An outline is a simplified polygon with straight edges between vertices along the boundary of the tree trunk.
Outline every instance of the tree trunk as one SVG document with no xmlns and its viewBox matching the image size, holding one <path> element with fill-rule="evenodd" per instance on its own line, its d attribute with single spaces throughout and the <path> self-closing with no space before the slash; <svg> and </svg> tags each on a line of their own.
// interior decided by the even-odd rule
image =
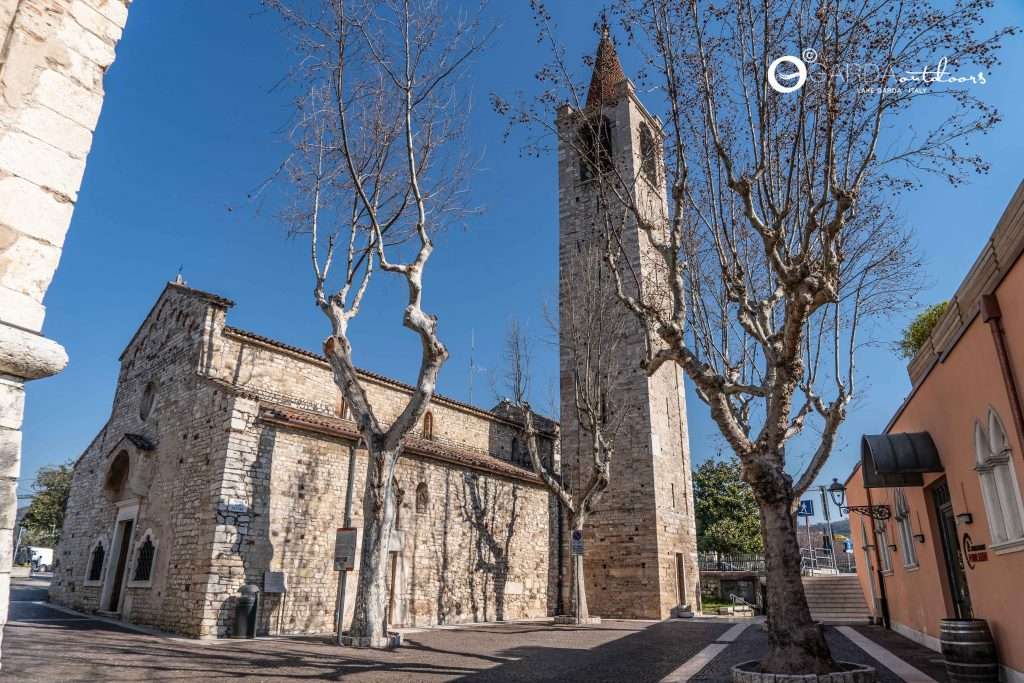
<svg viewBox="0 0 1024 683">
<path fill-rule="evenodd" d="M 763 671 L 773 673 L 798 674 L 834 672 L 835 667 L 821 628 L 811 617 L 801 576 L 801 560 L 797 534 L 796 516 L 792 512 L 788 496 L 779 500 L 759 501 L 767 569 L 767 600 L 770 652 L 761 662 Z"/>
<path fill-rule="evenodd" d="M 574 618 L 577 623 L 585 623 L 590 618 L 586 593 L 584 569 L 584 554 L 573 555 L 572 572 L 572 595 L 574 614 Z M 580 516 L 570 521 L 572 531 L 582 532 L 586 520 Z"/>
<path fill-rule="evenodd" d="M 395 517 L 395 503 L 391 489 L 393 465 L 398 456 L 397 452 L 377 452 L 371 447 L 368 454 L 367 480 L 364 495 L 364 517 L 360 561 L 353 618 L 348 634 L 355 645 L 379 648 L 387 645 L 387 616 L 388 596 L 387 585 L 389 546 Z"/>
</svg>

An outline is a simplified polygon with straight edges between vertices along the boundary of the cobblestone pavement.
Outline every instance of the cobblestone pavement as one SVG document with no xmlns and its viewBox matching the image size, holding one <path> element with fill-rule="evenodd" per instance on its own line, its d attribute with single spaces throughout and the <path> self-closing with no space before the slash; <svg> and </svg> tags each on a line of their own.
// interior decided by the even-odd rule
<svg viewBox="0 0 1024 683">
<path fill-rule="evenodd" d="M 423 630 L 406 634 L 406 646 L 392 652 L 342 650 L 322 638 L 197 641 L 139 633 L 112 623 L 62 611 L 44 604 L 46 584 L 12 585 L 11 619 L 3 641 L 3 666 L 0 681 L 310 681 L 318 680 L 373 681 L 477 681 L 490 683 L 524 681 L 589 681 L 656 682 L 671 673 L 730 628 L 730 623 L 714 620 L 681 620 L 660 622 L 612 621 L 589 627 L 555 626 L 540 622 Z M 764 631 L 754 624 L 691 680 L 704 682 L 727 680 L 730 665 L 758 657 L 768 644 Z M 893 633 L 864 628 L 863 633 L 941 683 L 945 681 L 940 665 L 927 664 L 938 656 Z M 829 640 L 838 658 L 872 663 L 879 668 L 884 683 L 901 681 L 837 631 L 829 629 Z"/>
</svg>

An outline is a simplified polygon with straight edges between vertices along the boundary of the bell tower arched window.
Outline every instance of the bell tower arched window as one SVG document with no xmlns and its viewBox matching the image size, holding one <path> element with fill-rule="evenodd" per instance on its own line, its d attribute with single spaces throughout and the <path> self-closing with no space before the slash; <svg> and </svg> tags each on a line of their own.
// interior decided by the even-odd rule
<svg viewBox="0 0 1024 683">
<path fill-rule="evenodd" d="M 1001 420 L 995 410 L 990 408 L 987 417 L 987 428 L 979 420 L 975 424 L 976 470 L 979 476 L 991 535 L 992 550 L 999 550 L 999 546 L 1024 543 L 1024 505 L 1015 472 L 1009 441 Z"/>
<path fill-rule="evenodd" d="M 654 138 L 648 125 L 642 122 L 639 127 L 639 140 L 641 164 L 641 171 L 645 178 L 653 185 L 657 186 L 658 182 L 657 153 Z"/>
<path fill-rule="evenodd" d="M 580 180 L 585 181 L 591 180 L 601 174 L 611 171 L 613 167 L 613 154 L 611 124 L 607 117 L 598 116 L 585 121 L 579 129 L 577 142 L 580 155 Z"/>
</svg>

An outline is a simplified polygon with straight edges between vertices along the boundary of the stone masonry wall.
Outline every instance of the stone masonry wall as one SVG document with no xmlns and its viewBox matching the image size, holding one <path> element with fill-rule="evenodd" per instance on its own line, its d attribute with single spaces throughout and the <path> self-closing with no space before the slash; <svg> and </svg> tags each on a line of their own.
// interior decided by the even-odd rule
<svg viewBox="0 0 1024 683">
<path fill-rule="evenodd" d="M 347 440 L 263 424 L 258 419 L 260 405 L 283 405 L 333 416 L 339 413 L 340 397 L 326 362 L 309 354 L 224 327 L 222 319 L 206 347 L 211 350 L 203 372 L 239 391 L 232 414 L 228 448 L 223 461 L 224 475 L 218 495 L 218 519 L 202 636 L 224 636 L 230 627 L 235 596 L 245 582 L 263 586 L 264 571 L 285 571 L 288 589 L 286 595 L 263 595 L 260 630 L 267 633 L 304 633 L 332 631 L 338 576 L 333 567 L 335 529 L 341 526 L 351 444 Z M 394 624 L 423 624 L 545 616 L 555 609 L 554 507 L 544 487 L 468 471 L 406 454 L 400 461 L 395 479 L 404 496 L 399 521 L 402 544 L 395 557 L 396 597 L 391 619 Z M 514 461 L 513 443 L 520 435 L 516 425 L 477 409 L 441 399 L 432 403 L 433 440 Z M 409 390 L 381 378 L 366 377 L 367 391 L 382 423 L 392 421 L 408 400 Z M 361 529 L 362 494 L 366 469 L 365 452 L 357 449 L 352 524 Z M 426 512 L 416 513 L 416 490 L 425 483 L 429 502 Z M 350 618 L 354 604 L 355 573 L 351 574 L 345 618 Z M 555 442 L 550 437 L 541 440 L 543 456 L 551 459 Z"/>
<path fill-rule="evenodd" d="M 110 419 L 77 462 L 50 593 L 52 601 L 86 611 L 110 610 L 111 604 L 99 604 L 103 587 L 116 563 L 109 551 L 114 532 L 118 501 L 139 500 L 125 576 L 131 578 L 143 534 L 150 529 L 157 544 L 152 582 L 146 586 L 127 584 L 120 612 L 126 620 L 198 636 L 204 607 L 203 592 L 210 570 L 209 548 L 213 540 L 215 517 L 209 482 L 221 477 L 212 453 L 225 452 L 233 394 L 195 375 L 202 341 L 219 309 L 206 300 L 191 295 L 172 285 L 166 291 L 125 351 Z M 130 454 L 129 489 L 122 496 L 112 496 L 104 487 L 112 463 L 122 450 Z M 86 582 L 92 548 L 102 538 L 108 550 L 101 582 Z M 147 385 L 155 387 L 152 410 L 144 420 L 140 411 Z M 154 446 L 148 451 L 134 446 L 126 434 L 141 436 Z"/>
<path fill-rule="evenodd" d="M 263 586 L 265 571 L 284 571 L 288 593 L 263 595 L 259 632 L 273 634 L 332 632 L 339 576 L 333 567 L 335 529 L 342 525 L 349 459 L 353 444 L 343 439 L 263 424 L 256 418 L 257 402 L 239 398 L 231 422 L 246 427 L 233 433 L 227 455 L 211 574 L 218 577 L 208 596 L 208 617 L 217 616 L 216 629 L 204 625 L 203 636 L 224 636 L 231 628 L 234 599 L 244 582 Z M 549 497 L 543 487 L 462 470 L 407 455 L 400 460 L 395 478 L 401 501 L 393 567 L 396 582 L 391 624 L 410 625 L 538 617 L 550 614 L 549 567 Z M 361 493 L 365 482 L 366 454 L 357 449 L 352 524 L 361 530 Z M 350 619 L 354 605 L 355 572 L 349 578 L 345 620 Z M 417 511 L 417 490 L 424 484 L 427 502 L 422 512 Z M 241 514 L 226 509 L 228 499 L 246 508 Z"/>
</svg>

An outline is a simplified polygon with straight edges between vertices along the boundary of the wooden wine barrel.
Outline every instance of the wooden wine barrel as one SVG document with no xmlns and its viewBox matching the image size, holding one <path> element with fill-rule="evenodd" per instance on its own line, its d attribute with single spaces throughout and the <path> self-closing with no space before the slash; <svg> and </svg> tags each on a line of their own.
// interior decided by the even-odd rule
<svg viewBox="0 0 1024 683">
<path fill-rule="evenodd" d="M 941 650 L 944 657 L 947 674 L 951 683 L 999 683 L 999 667 L 996 655 L 994 642 L 986 622 L 978 619 L 942 619 L 940 627 Z"/>
</svg>

